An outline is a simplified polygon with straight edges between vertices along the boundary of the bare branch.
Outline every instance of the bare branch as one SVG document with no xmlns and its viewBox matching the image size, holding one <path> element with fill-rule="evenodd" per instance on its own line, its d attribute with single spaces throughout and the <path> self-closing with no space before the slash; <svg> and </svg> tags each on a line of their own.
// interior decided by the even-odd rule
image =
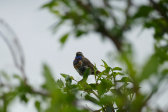
<svg viewBox="0 0 168 112">
<path fill-rule="evenodd" d="M 22 74 L 24 81 L 25 81 L 27 80 L 25 72 L 25 62 L 23 50 L 21 45 L 18 40 L 17 36 L 10 26 L 4 21 L 1 19 L 0 18 L 0 23 L 2 27 L 6 30 L 7 30 L 7 32 L 13 36 L 9 37 L 14 39 L 13 40 L 11 43 L 7 36 L 2 32 L 4 31 L 0 31 L 0 36 L 4 41 L 8 47 L 11 53 L 14 63 L 14 64 L 16 67 Z M 18 59 L 17 55 L 19 55 L 19 59 L 20 63 L 18 62 L 17 57 Z M 15 52 L 15 48 L 16 50 L 19 52 Z"/>
</svg>

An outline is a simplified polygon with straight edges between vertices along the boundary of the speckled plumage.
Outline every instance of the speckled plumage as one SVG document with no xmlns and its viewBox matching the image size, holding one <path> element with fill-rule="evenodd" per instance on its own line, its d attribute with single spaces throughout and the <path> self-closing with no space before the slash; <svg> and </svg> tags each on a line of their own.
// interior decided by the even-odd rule
<svg viewBox="0 0 168 112">
<path fill-rule="evenodd" d="M 76 56 L 73 62 L 74 67 L 78 73 L 82 76 L 83 76 L 83 75 L 85 71 L 85 70 L 89 68 L 90 70 L 90 74 L 93 75 L 94 75 L 94 66 L 88 59 L 83 56 L 82 52 L 78 52 L 77 51 Z M 98 70 L 96 73 L 100 73 Z"/>
</svg>

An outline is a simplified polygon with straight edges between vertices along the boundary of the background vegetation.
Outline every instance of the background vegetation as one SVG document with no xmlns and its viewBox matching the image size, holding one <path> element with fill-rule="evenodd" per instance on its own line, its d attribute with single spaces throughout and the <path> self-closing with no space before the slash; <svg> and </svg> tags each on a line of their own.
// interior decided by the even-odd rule
<svg viewBox="0 0 168 112">
<path fill-rule="evenodd" d="M 87 71 L 81 81 L 76 81 L 75 78 L 67 74 L 61 74 L 64 80 L 54 78 L 49 66 L 44 64 L 43 67 L 43 75 L 45 79 L 45 83 L 40 88 L 42 89 L 37 90 L 27 83 L 26 73 L 25 72 L 24 55 L 22 51 L 22 48 L 15 34 L 8 24 L 1 20 L 0 23 L 6 31 L 8 31 L 14 38 L 12 44 L 0 30 L 0 36 L 7 44 L 11 52 L 15 65 L 21 73 L 22 77 L 16 74 L 12 78 L 4 72 L 0 73 L 0 78 L 4 80 L 0 82 L 0 111 L 7 112 L 11 102 L 16 98 L 20 98 L 21 102 L 27 103 L 32 98 L 37 99 L 34 105 L 39 112 L 87 112 L 91 111 L 100 112 L 157 112 L 168 111 L 168 109 L 156 108 L 158 107 L 152 108 L 149 104 L 153 97 L 159 90 L 161 95 L 164 91 L 159 89 L 163 82 L 167 82 L 168 70 L 167 66 L 168 56 L 168 0 L 148 0 L 148 4 L 136 4 L 136 2 L 132 0 L 84 0 L 86 1 L 78 0 L 51 0 L 51 1 L 43 5 L 42 8 L 46 8 L 60 20 L 57 23 L 53 25 L 53 31 L 58 31 L 65 24 L 70 24 L 71 30 L 60 37 L 60 43 L 65 44 L 70 35 L 77 38 L 82 38 L 86 34 L 92 32 L 99 34 L 104 39 L 108 38 L 118 51 L 119 62 L 126 65 L 126 70 L 124 71 L 119 67 L 110 67 L 106 62 L 102 60 L 104 70 L 99 74 L 95 76 L 95 83 L 87 83 L 88 74 Z M 134 52 L 132 49 L 131 44 L 125 37 L 125 33 L 137 26 L 142 26 L 145 29 L 153 28 L 154 32 L 153 38 L 155 39 L 154 47 L 155 51 L 144 64 L 142 67 L 136 67 L 136 63 L 133 62 Z M 146 93 L 140 91 L 143 82 L 149 83 L 151 88 L 150 92 Z M 95 105 L 95 109 L 93 110 L 84 105 L 80 104 L 81 101 L 88 101 Z M 10 85 L 10 81 L 16 79 L 17 79 L 18 84 L 14 85 Z"/>
</svg>

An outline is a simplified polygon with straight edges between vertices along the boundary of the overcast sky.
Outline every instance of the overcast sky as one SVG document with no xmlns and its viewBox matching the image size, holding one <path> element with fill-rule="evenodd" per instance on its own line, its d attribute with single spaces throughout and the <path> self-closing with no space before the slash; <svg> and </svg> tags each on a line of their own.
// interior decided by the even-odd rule
<svg viewBox="0 0 168 112">
<path fill-rule="evenodd" d="M 8 23 L 14 30 L 18 36 L 21 44 L 22 44 L 26 59 L 26 71 L 28 79 L 30 84 L 38 87 L 43 81 L 41 68 L 43 63 L 47 63 L 51 68 L 54 74 L 55 79 L 60 77 L 59 73 L 64 73 L 69 74 L 75 77 L 75 79 L 79 80 L 82 78 L 78 74 L 74 69 L 72 63 L 74 58 L 77 51 L 82 51 L 86 57 L 90 59 L 94 63 L 101 69 L 101 63 L 102 65 L 101 59 L 108 61 L 107 53 L 111 52 L 115 53 L 115 49 L 109 40 L 102 41 L 98 35 L 92 34 L 87 35 L 81 39 L 70 38 L 64 48 L 60 50 L 60 45 L 58 41 L 58 36 L 62 33 L 67 30 L 66 28 L 62 29 L 58 34 L 53 34 L 50 28 L 56 21 L 56 17 L 44 9 L 40 9 L 41 5 L 48 1 L 46 0 L 0 0 L 0 17 Z M 135 29 L 126 34 L 127 38 L 134 43 L 134 48 L 136 52 L 136 62 L 142 63 L 153 51 L 153 45 L 152 47 L 153 41 L 152 36 L 153 30 L 141 30 L 141 28 L 133 28 Z M 11 55 L 7 47 L 0 37 L 0 57 L 1 61 L 0 66 L 0 70 L 5 70 L 9 73 L 17 72 L 14 65 L 12 60 Z M 10 109 L 10 112 L 34 112 L 33 105 L 33 99 L 26 107 L 23 103 L 21 106 L 16 103 L 11 106 L 11 108 L 15 107 L 15 109 Z M 117 64 L 112 62 L 112 66 L 115 66 Z"/>
</svg>

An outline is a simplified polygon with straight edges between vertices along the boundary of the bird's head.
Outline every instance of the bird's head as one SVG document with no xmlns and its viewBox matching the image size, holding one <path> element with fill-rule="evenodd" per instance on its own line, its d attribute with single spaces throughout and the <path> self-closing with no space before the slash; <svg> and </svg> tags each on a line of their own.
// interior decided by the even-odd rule
<svg viewBox="0 0 168 112">
<path fill-rule="evenodd" d="M 81 60 L 82 58 L 83 57 L 84 57 L 82 53 L 83 52 L 77 52 L 76 54 L 76 58 L 77 60 Z"/>
<path fill-rule="evenodd" d="M 82 52 L 78 52 L 77 51 L 76 56 L 82 56 L 83 58 L 83 53 Z"/>
</svg>

